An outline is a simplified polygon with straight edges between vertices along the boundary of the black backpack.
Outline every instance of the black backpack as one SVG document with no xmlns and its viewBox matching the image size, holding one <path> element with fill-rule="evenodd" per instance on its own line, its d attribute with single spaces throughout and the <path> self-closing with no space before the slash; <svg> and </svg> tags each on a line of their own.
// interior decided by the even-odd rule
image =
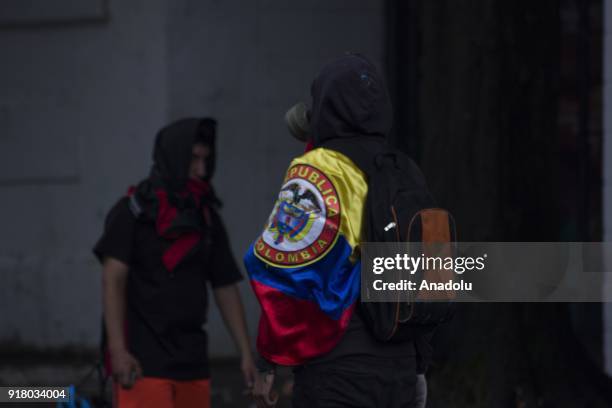
<svg viewBox="0 0 612 408">
<path fill-rule="evenodd" d="M 349 140 L 333 139 L 324 143 L 323 147 L 340 152 L 349 158 L 363 171 L 367 178 L 368 186 L 364 216 L 365 242 L 410 242 L 419 245 L 427 241 L 455 243 L 456 236 L 453 218 L 446 210 L 436 208 L 435 201 L 427 188 L 423 174 L 418 167 L 407 155 L 372 138 L 353 138 Z M 423 301 L 416 298 L 409 301 L 385 302 L 359 302 L 358 312 L 376 338 L 381 341 L 398 342 L 413 340 L 424 334 L 429 333 L 440 323 L 450 320 L 454 312 L 454 305 L 452 301 Z M 418 279 L 422 279 L 425 272 L 419 271 L 416 275 Z"/>
</svg>

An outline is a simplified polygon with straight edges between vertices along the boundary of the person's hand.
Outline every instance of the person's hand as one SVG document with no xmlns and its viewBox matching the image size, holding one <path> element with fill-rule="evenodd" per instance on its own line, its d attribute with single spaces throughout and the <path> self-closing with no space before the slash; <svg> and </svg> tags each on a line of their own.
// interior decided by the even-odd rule
<svg viewBox="0 0 612 408">
<path fill-rule="evenodd" d="M 275 375 L 274 371 L 262 372 L 257 371 L 255 378 L 255 381 L 252 394 L 258 408 L 268 408 L 275 407 L 279 397 L 277 392 L 273 391 L 272 388 L 274 383 Z"/>
<path fill-rule="evenodd" d="M 111 361 L 114 380 L 120 384 L 123 388 L 131 388 L 134 384 L 136 380 L 142 377 L 142 369 L 137 359 L 132 356 L 127 350 L 120 350 L 111 352 Z"/>
<path fill-rule="evenodd" d="M 248 353 L 243 354 L 241 361 L 241 369 L 244 379 L 247 388 L 250 390 L 254 387 L 255 379 L 258 372 L 252 355 L 249 351 Z"/>
</svg>

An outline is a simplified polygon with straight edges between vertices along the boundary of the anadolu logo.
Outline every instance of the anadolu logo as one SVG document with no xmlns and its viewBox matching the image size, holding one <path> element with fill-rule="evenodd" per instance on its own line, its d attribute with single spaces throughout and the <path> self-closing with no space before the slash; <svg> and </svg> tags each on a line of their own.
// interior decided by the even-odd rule
<svg viewBox="0 0 612 408">
<path fill-rule="evenodd" d="M 302 266 L 312 263 L 324 256 L 334 244 L 338 236 L 340 223 L 340 204 L 337 192 L 329 178 L 320 170 L 312 166 L 304 164 L 298 164 L 291 167 L 288 171 L 274 208 L 263 233 L 255 243 L 255 255 L 263 261 L 277 267 L 290 268 Z"/>
</svg>

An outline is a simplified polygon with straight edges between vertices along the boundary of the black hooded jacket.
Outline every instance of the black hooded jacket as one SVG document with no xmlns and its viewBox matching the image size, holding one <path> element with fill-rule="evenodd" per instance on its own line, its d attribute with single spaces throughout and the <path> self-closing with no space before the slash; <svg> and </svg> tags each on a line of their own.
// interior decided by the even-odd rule
<svg viewBox="0 0 612 408">
<path fill-rule="evenodd" d="M 358 164 L 373 161 L 374 153 L 387 149 L 387 137 L 391 129 L 393 118 L 391 101 L 384 82 L 371 62 L 360 54 L 348 54 L 324 66 L 311 86 L 312 106 L 310 114 L 310 123 L 314 147 L 320 146 L 341 152 Z M 344 338 L 332 352 L 320 359 L 327 362 L 340 357 L 362 354 L 381 357 L 406 358 L 416 358 L 417 372 L 425 372 L 433 354 L 429 341 L 431 333 L 416 339 L 414 343 L 401 344 L 380 343 L 373 339 L 359 313 L 354 313 Z M 424 183 L 424 179 L 418 167 L 412 162 L 414 176 Z"/>
<path fill-rule="evenodd" d="M 311 87 L 312 105 L 310 113 L 310 123 L 314 148 L 322 147 L 338 151 L 352 159 L 357 155 L 362 156 L 383 148 L 392 125 L 392 107 L 385 84 L 372 63 L 360 54 L 348 54 L 326 65 L 313 82 Z M 416 354 L 413 344 L 395 344 L 378 342 L 371 334 L 359 314 L 354 313 L 343 339 L 331 352 L 316 359 L 315 363 L 330 362 L 340 358 L 363 355 L 372 357 L 395 358 L 414 358 Z"/>
</svg>

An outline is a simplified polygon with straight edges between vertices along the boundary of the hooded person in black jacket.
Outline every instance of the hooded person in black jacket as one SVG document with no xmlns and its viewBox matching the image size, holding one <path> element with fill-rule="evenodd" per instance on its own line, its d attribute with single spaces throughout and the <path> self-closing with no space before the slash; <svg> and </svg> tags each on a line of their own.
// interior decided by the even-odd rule
<svg viewBox="0 0 612 408">
<path fill-rule="evenodd" d="M 419 354 L 414 342 L 400 343 L 385 343 L 377 341 L 368 329 L 359 313 L 354 312 L 341 339 L 331 351 L 313 358 L 294 368 L 293 407 L 321 407 L 415 407 L 416 401 L 417 371 L 424 371 L 424 359 Z M 364 57 L 357 54 L 348 54 L 326 65 L 315 79 L 311 86 L 312 107 L 308 114 L 309 122 L 308 137 L 309 149 L 323 148 L 346 152 L 356 149 L 362 151 L 375 150 L 378 145 L 385 143 L 392 124 L 392 109 L 387 90 L 373 64 Z M 257 362 L 261 373 L 256 380 L 254 393 L 260 407 L 274 405 L 274 400 L 269 396 L 274 378 L 274 364 L 261 356 Z M 351 182 L 339 180 L 337 188 L 351 190 Z M 305 128 L 302 123 L 289 128 Z"/>
<path fill-rule="evenodd" d="M 206 407 L 210 405 L 210 395 L 207 334 L 203 327 L 206 322 L 208 303 L 207 286 L 211 287 L 217 305 L 242 355 L 242 369 L 247 385 L 251 387 L 255 373 L 241 300 L 236 285 L 242 278 L 231 251 L 227 235 L 218 211 L 220 205 L 211 184 L 215 163 L 216 122 L 211 119 L 190 118 L 177 121 L 163 128 L 157 135 L 153 155 L 153 165 L 149 176 L 126 193 L 110 211 L 106 219 L 104 233 L 94 248 L 94 253 L 103 265 L 103 291 L 107 369 L 113 373 L 115 399 L 119 407 L 157 407 L 161 408 Z"/>
</svg>

